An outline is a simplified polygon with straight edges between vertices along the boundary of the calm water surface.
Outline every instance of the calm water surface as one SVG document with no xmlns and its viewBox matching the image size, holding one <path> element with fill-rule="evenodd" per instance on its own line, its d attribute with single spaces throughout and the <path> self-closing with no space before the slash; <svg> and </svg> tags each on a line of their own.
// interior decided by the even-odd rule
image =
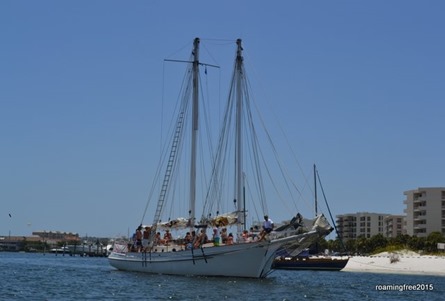
<svg viewBox="0 0 445 301">
<path fill-rule="evenodd" d="M 265 279 L 247 279 L 208 277 L 186 277 L 122 272 L 110 267 L 106 258 L 71 257 L 66 255 L 17 253 L 0 252 L 0 300 L 268 300 L 417 300 L 445 300 L 445 277 L 343 272 L 297 271 L 276 271 Z M 424 291 L 377 291 L 375 285 L 403 285 L 432 284 L 432 290 Z"/>
</svg>

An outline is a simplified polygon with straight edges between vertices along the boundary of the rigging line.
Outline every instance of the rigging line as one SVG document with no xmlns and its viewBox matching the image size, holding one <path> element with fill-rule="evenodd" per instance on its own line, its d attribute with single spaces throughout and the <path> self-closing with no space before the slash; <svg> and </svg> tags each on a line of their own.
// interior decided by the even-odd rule
<svg viewBox="0 0 445 301">
<path fill-rule="evenodd" d="M 212 178 L 213 183 L 212 186 L 214 199 L 210 208 L 213 208 L 216 200 L 218 209 L 221 209 L 222 204 L 223 196 L 226 195 L 223 190 L 224 184 L 228 182 L 230 176 L 228 172 L 229 171 L 227 161 L 229 158 L 229 152 L 228 150 L 229 146 L 228 139 L 229 129 L 228 127 L 231 123 L 232 114 L 228 114 L 224 128 L 221 137 L 217 158 L 214 175 Z M 227 197 L 224 198 L 228 200 L 232 198 L 226 196 Z M 230 103 L 233 105 L 233 102 Z"/>
<path fill-rule="evenodd" d="M 194 61 L 181 60 L 171 59 L 164 59 L 165 62 L 172 62 L 189 63 L 194 63 Z M 221 67 L 216 65 L 205 63 L 199 62 L 198 64 L 202 66 L 207 66 L 216 68 L 220 68 Z"/>
<path fill-rule="evenodd" d="M 156 186 L 156 181 L 153 181 L 149 192 L 145 208 L 144 208 L 140 223 L 141 225 L 143 222 L 143 221 L 145 218 L 149 205 L 152 198 L 153 197 Z M 154 179 L 157 179 L 159 176 L 161 172 L 162 166 L 162 160 L 159 160 L 157 170 L 156 168 Z M 161 153 L 160 156 L 162 157 Z"/>
<path fill-rule="evenodd" d="M 254 159 L 255 160 L 251 161 L 256 163 L 254 164 L 257 176 L 257 181 L 261 198 L 263 205 L 263 210 L 268 211 L 267 207 L 267 203 L 265 201 L 266 197 L 263 184 L 262 173 L 260 168 L 259 159 L 260 158 L 259 153 L 263 157 L 261 150 L 259 147 L 258 137 L 255 126 L 254 126 L 252 110 L 251 109 L 251 99 L 249 95 L 249 90 L 250 92 L 247 75 L 245 69 L 243 68 L 244 81 L 245 101 L 246 113 L 247 121 L 249 126 L 246 126 L 246 128 L 250 128 L 251 137 L 251 141 Z M 264 158 L 263 159 L 264 165 L 266 169 L 267 173 L 271 174 L 270 173 L 266 164 Z"/>
<path fill-rule="evenodd" d="M 287 145 L 290 150 L 294 160 L 296 163 L 304 179 L 304 181 L 306 185 L 312 191 L 312 195 L 313 193 L 311 186 L 309 184 L 308 178 L 296 156 L 295 152 L 291 146 L 288 137 L 283 129 L 282 125 L 279 118 L 278 119 L 273 108 L 269 108 L 276 121 L 281 132 L 285 139 Z M 298 188 L 294 183 L 294 186 L 299 193 L 300 198 L 302 199 L 309 208 L 312 208 L 309 204 L 303 193 Z M 260 88 L 265 86 L 260 84 Z M 264 124 L 264 121 L 261 122 Z M 257 111 L 259 111 L 258 109 L 257 107 Z M 254 68 L 251 69 L 255 70 Z M 261 116 L 261 114 L 258 115 Z"/>
<path fill-rule="evenodd" d="M 202 100 L 204 120 L 207 137 L 208 144 L 209 148 L 209 154 L 212 156 L 214 153 L 213 149 L 212 128 L 211 124 L 213 124 L 209 121 L 210 113 L 210 106 L 208 103 L 210 99 L 210 96 L 208 84 L 208 75 L 209 74 L 205 73 L 205 82 L 206 86 L 205 87 L 206 97 L 204 97 L 204 89 L 201 84 L 200 88 L 201 87 Z M 202 82 L 204 81 L 199 81 Z"/>
<path fill-rule="evenodd" d="M 163 147 L 163 136 L 164 114 L 165 92 L 165 63 L 163 63 L 163 69 L 162 74 L 163 72 L 162 81 L 161 103 L 160 126 L 160 134 L 159 153 L 159 157 L 158 166 L 156 170 L 154 179 L 158 178 L 161 172 L 163 159 L 162 158 L 163 151 L 162 149 L 167 146 L 165 144 Z M 149 192 L 145 207 L 142 215 L 140 224 L 142 224 L 145 217 L 151 200 L 153 196 L 156 185 L 156 181 L 153 181 L 152 184 L 151 188 Z"/>
<path fill-rule="evenodd" d="M 224 44 L 218 44 L 221 45 L 232 45 L 235 40 L 231 39 L 225 39 L 209 38 L 201 38 L 201 41 L 218 42 L 224 42 Z"/>
<path fill-rule="evenodd" d="M 252 143 L 245 145 L 251 150 L 250 154 L 251 160 L 249 161 L 251 164 L 252 172 L 256 175 L 254 183 L 260 199 L 261 205 L 264 213 L 268 211 L 265 200 L 266 196 L 263 187 L 264 187 L 263 183 L 263 179 L 260 166 L 259 154 L 262 152 L 258 148 L 258 143 L 254 128 L 252 124 L 252 120 L 248 117 L 246 122 L 250 125 L 250 136 L 249 134 L 250 139 L 248 140 Z M 249 133 L 246 133 L 247 136 Z M 267 166 L 264 167 L 267 169 Z M 248 111 L 249 109 L 245 110 Z"/>
<path fill-rule="evenodd" d="M 160 149 L 160 153 L 162 153 L 162 145 L 163 137 L 162 132 L 163 134 L 164 115 L 164 111 L 165 93 L 165 62 L 163 62 L 163 68 L 162 85 L 161 104 L 161 110 L 160 119 L 161 117 L 160 124 L 160 141 L 159 145 Z"/>
<path fill-rule="evenodd" d="M 263 91 L 261 95 L 268 95 L 268 91 L 263 88 L 267 86 L 268 85 L 262 83 L 260 79 L 259 73 L 258 73 L 253 65 L 249 64 L 249 54 L 245 52 L 245 63 L 249 66 L 249 70 L 253 71 L 253 73 L 258 80 L 259 84 L 260 82 L 259 88 Z M 291 150 L 293 154 L 295 162 L 296 161 L 300 171 L 304 178 L 306 185 L 310 186 L 308 183 L 308 179 L 299 162 L 296 158 L 295 152 L 294 152 L 292 148 Z M 295 190 L 296 189 L 299 193 L 300 197 L 305 203 L 308 208 L 313 208 L 309 204 L 307 199 L 305 198 L 303 193 L 298 188 L 294 183 Z M 284 132 L 278 118 L 276 117 L 275 112 L 272 107 L 270 110 L 277 121 L 278 124 L 282 132 L 283 134 Z M 286 135 L 284 134 L 287 144 L 290 148 L 290 144 L 288 139 Z M 266 98 L 271 99 L 270 95 Z M 261 116 L 261 113 L 257 115 Z M 258 109 L 257 107 L 257 111 L 259 111 Z M 256 103 L 255 106 L 256 108 Z"/>
<path fill-rule="evenodd" d="M 292 192 L 290 188 L 289 181 L 295 189 L 295 190 L 299 191 L 299 190 L 297 186 L 290 176 L 285 165 L 279 160 L 277 151 L 272 141 L 268 141 L 271 143 L 272 150 L 279 168 L 281 176 L 286 187 L 291 196 L 292 196 Z M 283 205 L 288 209 L 289 209 L 286 202 L 284 202 L 284 198 L 274 181 L 272 176 L 268 167 L 266 169 L 277 194 L 279 195 Z M 298 206 L 294 199 L 292 198 L 294 205 L 298 212 Z M 266 162 L 264 158 L 264 156 L 261 152 L 264 165 L 268 166 L 267 165 Z M 266 134 L 269 139 L 271 139 L 270 134 L 267 132 Z"/>
<path fill-rule="evenodd" d="M 181 51 L 182 51 L 186 48 L 189 49 L 191 44 L 191 42 L 187 42 L 184 46 L 180 48 L 171 54 L 167 56 L 167 58 L 172 57 L 174 55 L 175 55 Z"/>
<path fill-rule="evenodd" d="M 208 75 L 209 74 L 205 73 L 205 91 L 206 97 L 202 97 L 203 110 L 204 114 L 204 119 L 207 131 L 206 130 L 207 135 L 207 139 L 210 150 L 209 150 L 211 155 L 214 155 L 213 148 L 212 134 L 213 130 L 211 125 L 213 124 L 209 121 L 210 113 L 210 104 L 206 105 L 209 101 L 210 100 L 210 96 L 208 79 Z M 203 96 L 204 94 L 204 90 L 202 86 L 201 87 L 201 92 Z"/>
<path fill-rule="evenodd" d="M 231 86 L 227 104 L 225 107 L 225 111 L 222 125 L 220 129 L 219 139 L 216 154 L 214 160 L 212 171 L 211 179 L 208 192 L 206 197 L 205 206 L 209 205 L 209 200 L 212 200 L 208 207 L 210 212 L 212 210 L 215 200 L 220 200 L 222 193 L 220 183 L 224 178 L 223 173 L 224 175 L 223 167 L 227 157 L 228 138 L 229 128 L 231 122 L 233 106 L 233 97 L 230 96 L 232 91 L 233 87 Z"/>
<path fill-rule="evenodd" d="M 180 150 L 182 143 L 183 139 L 180 139 L 182 135 L 184 126 L 183 119 L 186 114 L 190 98 L 191 88 L 191 80 L 190 65 L 185 73 L 189 76 L 184 76 L 184 80 L 188 77 L 187 85 L 183 85 L 181 90 L 183 96 L 180 103 L 180 107 L 176 119 L 176 125 L 172 131 L 171 149 L 169 153 L 170 157 L 168 161 L 165 166 L 166 170 L 164 175 L 158 203 L 154 217 L 151 232 L 150 241 L 151 243 L 154 238 L 157 226 L 157 225 L 164 210 L 164 203 L 166 200 L 171 189 L 171 174 L 175 175 L 175 171 L 178 165 L 178 161 L 177 150 Z M 176 151 L 173 147 L 177 148 Z"/>
<path fill-rule="evenodd" d="M 208 178 L 207 175 L 207 171 L 205 167 L 207 165 L 206 162 L 205 158 L 202 156 L 200 156 L 200 161 L 201 173 L 199 174 L 203 175 L 200 177 L 201 181 L 201 185 L 200 186 L 201 190 L 200 194 L 202 198 L 203 195 L 205 195 L 205 191 L 206 191 L 209 184 L 206 182 Z M 201 153 L 204 153 L 204 148 L 203 139 L 200 139 L 199 142 L 199 146 Z M 201 218 L 207 215 L 203 205 L 203 208 L 201 214 Z"/>
<path fill-rule="evenodd" d="M 268 211 L 266 200 L 266 194 L 264 190 L 264 182 L 259 162 L 260 157 L 263 158 L 263 162 L 267 173 L 270 174 L 269 170 L 267 165 L 265 162 L 264 157 L 261 150 L 259 146 L 258 137 L 255 126 L 254 127 L 253 117 L 251 109 L 251 103 L 250 98 L 248 94 L 247 83 L 245 82 L 246 87 L 245 88 L 245 95 L 246 119 L 248 124 L 249 125 L 245 127 L 250 129 L 251 144 L 252 146 L 253 161 L 257 177 L 257 183 L 261 199 L 263 210 Z M 269 174 L 270 180 L 271 178 Z"/>
<path fill-rule="evenodd" d="M 260 215 L 258 211 L 258 209 L 256 203 L 256 202 L 251 201 L 253 202 L 251 202 L 255 212 L 257 220 L 260 220 Z M 249 182 L 247 178 L 246 181 L 247 190 L 250 196 L 250 200 L 253 200 L 254 198 L 254 197 L 250 188 Z M 253 216 L 252 217 L 253 219 Z"/>
<path fill-rule="evenodd" d="M 185 111 L 183 103 L 185 99 L 190 92 L 190 80 L 191 76 L 189 72 L 186 72 L 184 75 L 181 86 L 180 92 L 177 99 L 175 107 L 173 111 L 178 113 L 175 115 L 178 116 L 180 111 Z M 161 144 L 162 148 L 160 153 L 165 155 L 161 158 L 160 162 L 165 162 L 165 157 L 169 154 L 167 151 L 170 147 L 171 140 L 167 140 L 163 142 L 161 140 Z M 170 125 L 168 130 L 169 136 L 173 137 L 175 129 L 175 125 L 177 124 L 177 119 L 174 118 L 175 114 L 173 114 L 170 121 Z M 163 124 L 161 124 L 161 128 L 163 128 Z"/>
<path fill-rule="evenodd" d="M 277 161 L 281 176 L 286 187 L 291 196 L 292 196 L 292 192 L 290 188 L 289 181 L 295 189 L 295 190 L 299 191 L 298 187 L 295 183 L 294 181 L 286 179 L 286 174 L 290 177 L 288 172 L 286 172 L 287 170 L 282 163 L 278 160 L 276 150 L 273 146 L 272 148 L 275 157 Z M 290 211 L 290 209 L 284 199 L 283 195 L 278 188 L 275 181 L 270 172 L 269 168 L 266 168 L 269 178 L 270 178 L 274 188 L 281 200 L 283 205 Z M 294 199 L 295 198 L 291 198 L 293 202 L 293 204 L 297 211 L 299 211 L 297 203 Z M 262 153 L 262 158 L 265 165 L 266 165 L 264 157 Z"/>
<path fill-rule="evenodd" d="M 216 60 L 212 54 L 206 46 L 205 44 L 201 44 L 203 50 L 204 49 L 206 52 L 216 65 L 214 66 L 218 66 L 219 69 L 219 65 Z M 211 66 L 210 64 L 209 66 Z"/>
<path fill-rule="evenodd" d="M 284 179 L 288 178 L 292 180 L 292 178 L 286 167 L 281 161 L 279 158 L 278 153 L 275 147 L 275 145 L 268 130 L 267 129 L 263 118 L 255 102 L 253 102 L 259 118 L 261 122 L 262 127 L 272 149 L 274 153 L 276 159 L 279 166 Z M 302 192 L 295 183 L 295 182 L 291 180 L 292 185 L 299 194 L 302 199 L 306 201 L 304 197 Z M 292 194 L 291 189 L 290 191 L 289 187 L 287 183 L 288 189 L 288 191 Z M 297 160 L 298 166 L 299 166 L 301 171 L 301 167 Z M 294 199 L 294 205 L 297 207 L 296 203 Z M 286 177 L 283 175 L 285 174 L 289 175 Z M 305 178 L 306 180 L 306 184 L 307 182 L 307 178 Z M 281 130 L 283 129 L 280 126 Z"/>
<path fill-rule="evenodd" d="M 153 181 L 148 197 L 145 208 L 144 209 L 140 224 L 142 224 L 147 212 L 149 205 L 150 201 L 152 198 L 153 197 L 156 185 L 156 181 Z M 155 173 L 155 179 L 159 177 L 161 170 L 161 164 L 158 164 L 158 167 Z"/>
<path fill-rule="evenodd" d="M 177 99 L 175 107 L 173 111 L 174 112 L 178 112 L 180 110 L 182 101 L 186 96 L 187 94 L 191 93 L 190 90 L 190 79 L 191 81 L 190 66 L 187 71 L 185 73 L 182 81 L 181 88 L 178 95 L 177 94 Z M 170 146 L 169 147 L 170 140 L 166 139 L 166 141 L 162 142 L 161 140 L 161 154 L 164 154 L 164 158 L 163 156 L 160 161 L 164 162 L 165 158 L 168 154 L 167 150 L 168 150 Z M 175 127 L 177 120 L 174 119 L 175 114 L 172 114 L 172 118 L 170 120 L 170 125 L 168 129 L 169 136 L 173 136 L 174 134 Z M 161 128 L 163 128 L 163 124 L 161 124 Z M 176 115 L 177 116 L 179 113 L 176 114 Z"/>
<path fill-rule="evenodd" d="M 255 152 L 260 154 L 256 154 L 257 159 L 254 161 L 258 162 L 255 164 L 257 172 L 256 171 L 257 176 L 258 174 L 257 187 L 263 187 L 261 178 L 261 173 L 259 170 L 259 158 L 261 158 L 261 162 L 263 162 L 264 169 L 265 169 L 269 179 L 276 193 L 281 201 L 282 204 L 290 211 L 286 203 L 282 194 L 278 188 L 274 179 L 266 162 L 266 161 L 265 157 L 263 153 L 258 147 L 259 146 L 254 146 Z M 261 192 L 263 196 L 262 206 L 266 213 L 268 210 L 267 205 L 268 204 L 264 202 L 265 196 L 265 192 L 258 188 Z M 286 180 L 284 184 L 287 184 Z"/>
<path fill-rule="evenodd" d="M 282 127 L 280 122 L 278 120 L 278 125 L 285 139 L 287 145 L 292 155 L 292 157 L 296 163 L 304 179 L 304 181 L 306 185 L 310 190 L 313 196 L 314 192 L 310 184 L 309 183 L 308 177 L 304 171 L 298 159 L 297 158 L 296 154 L 292 147 L 286 134 Z M 305 202 L 308 202 L 306 198 L 305 199 L 303 194 L 300 194 L 300 195 Z"/>
<path fill-rule="evenodd" d="M 207 261 L 207 258 L 205 254 L 203 249 L 202 244 L 201 244 L 200 248 L 202 252 L 203 257 L 205 261 L 205 263 L 209 263 Z"/>
<path fill-rule="evenodd" d="M 205 130 L 206 136 L 209 156 L 208 160 L 212 163 L 212 167 L 215 161 L 215 154 L 213 148 L 214 143 L 213 142 L 212 128 L 211 124 L 212 124 L 209 120 L 210 114 L 209 110 L 210 106 L 208 106 L 206 101 L 202 101 L 203 107 L 203 111 L 205 126 L 206 132 Z M 213 210 L 206 210 L 209 209 L 205 206 L 206 202 L 206 197 L 205 197 L 208 193 L 211 183 L 211 178 L 207 177 L 206 172 L 208 171 L 203 167 L 205 166 L 203 157 L 201 157 L 202 171 L 203 176 L 204 174 L 203 181 L 207 179 L 210 182 L 204 182 L 201 187 L 203 188 L 202 193 L 204 197 L 204 205 L 202 209 L 202 216 L 207 216 Z M 206 73 L 206 84 L 207 98 L 202 98 L 207 100 L 210 99 L 208 89 L 208 77 Z M 200 140 L 201 151 L 203 151 L 203 139 Z M 212 168 L 209 169 L 210 173 L 212 173 Z M 202 88 L 202 95 L 204 92 Z M 201 131 L 201 135 L 202 133 L 205 131 Z"/>
<path fill-rule="evenodd" d="M 195 264 L 194 250 L 192 249 L 194 249 L 193 242 L 192 243 L 191 251 L 193 264 L 194 266 Z"/>
</svg>

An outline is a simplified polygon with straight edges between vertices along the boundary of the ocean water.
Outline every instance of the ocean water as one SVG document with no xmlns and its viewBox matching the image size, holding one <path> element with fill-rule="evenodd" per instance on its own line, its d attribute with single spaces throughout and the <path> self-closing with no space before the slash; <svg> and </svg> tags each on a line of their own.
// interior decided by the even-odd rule
<svg viewBox="0 0 445 301">
<path fill-rule="evenodd" d="M 73 257 L 66 255 L 0 252 L 0 300 L 268 300 L 417 300 L 445 300 L 445 277 L 437 276 L 400 275 L 369 273 L 308 271 L 287 271 L 277 270 L 265 279 L 246 279 L 215 277 L 188 277 L 122 272 L 110 267 L 106 258 Z"/>
</svg>

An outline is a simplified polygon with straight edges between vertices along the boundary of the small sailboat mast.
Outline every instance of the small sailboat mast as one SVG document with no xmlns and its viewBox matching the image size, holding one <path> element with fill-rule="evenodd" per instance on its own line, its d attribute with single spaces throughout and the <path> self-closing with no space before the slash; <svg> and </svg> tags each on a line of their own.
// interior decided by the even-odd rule
<svg viewBox="0 0 445 301">
<path fill-rule="evenodd" d="M 317 208 L 318 206 L 317 189 L 317 171 L 315 163 L 313 166 L 314 184 L 314 200 L 315 212 L 315 216 L 319 215 L 318 214 L 318 210 Z"/>
</svg>

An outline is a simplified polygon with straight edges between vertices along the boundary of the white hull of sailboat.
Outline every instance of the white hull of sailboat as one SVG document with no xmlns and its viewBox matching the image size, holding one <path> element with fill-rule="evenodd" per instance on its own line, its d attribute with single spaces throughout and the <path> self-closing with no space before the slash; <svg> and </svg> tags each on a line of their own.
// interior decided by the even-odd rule
<svg viewBox="0 0 445 301">
<path fill-rule="evenodd" d="M 307 247 L 319 237 L 319 233 L 315 231 L 311 231 L 306 233 L 273 240 L 269 242 L 265 241 L 261 242 L 244 243 L 214 247 L 190 250 L 171 252 L 135 253 L 120 253 L 112 252 L 108 258 L 111 265 L 120 270 L 160 274 L 183 275 L 206 276 L 224 276 L 237 277 L 260 278 L 266 277 L 271 270 L 272 263 L 276 256 L 276 251 L 285 244 L 298 242 L 299 248 L 303 249 Z"/>
</svg>

